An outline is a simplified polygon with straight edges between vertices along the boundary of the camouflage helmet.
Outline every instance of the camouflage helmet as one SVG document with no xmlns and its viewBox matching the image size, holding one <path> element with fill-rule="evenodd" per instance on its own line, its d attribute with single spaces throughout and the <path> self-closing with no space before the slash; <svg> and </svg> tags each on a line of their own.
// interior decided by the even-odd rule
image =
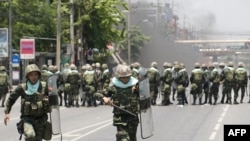
<svg viewBox="0 0 250 141">
<path fill-rule="evenodd" d="M 86 64 L 86 69 L 89 71 L 93 70 L 92 66 L 90 64 Z"/>
<path fill-rule="evenodd" d="M 180 65 L 176 64 L 174 65 L 174 69 L 180 69 Z"/>
<path fill-rule="evenodd" d="M 95 65 L 97 64 L 93 63 L 91 64 L 92 68 L 95 68 L 97 66 Z"/>
<path fill-rule="evenodd" d="M 71 64 L 70 67 L 71 70 L 76 70 L 76 68 L 75 64 Z"/>
<path fill-rule="evenodd" d="M 117 78 L 118 77 L 128 77 L 132 75 L 131 72 L 131 70 L 129 66 L 125 65 L 118 65 L 116 71 Z"/>
<path fill-rule="evenodd" d="M 168 63 L 168 67 L 171 68 L 172 68 L 172 63 Z"/>
<path fill-rule="evenodd" d="M 185 67 L 186 66 L 182 63 L 180 63 L 179 66 L 180 69 L 184 69 Z"/>
<path fill-rule="evenodd" d="M 0 66 L 0 71 L 5 71 L 6 70 L 5 66 Z"/>
<path fill-rule="evenodd" d="M 54 66 L 53 65 L 49 65 L 48 70 L 51 72 L 55 71 L 54 70 Z"/>
<path fill-rule="evenodd" d="M 163 65 L 163 67 L 168 67 L 169 62 L 168 64 L 168 62 L 164 62 Z"/>
<path fill-rule="evenodd" d="M 134 68 L 135 68 L 139 69 L 141 65 L 140 64 L 139 62 L 134 62 L 136 63 L 133 63 Z"/>
<path fill-rule="evenodd" d="M 207 68 L 207 65 L 206 64 L 202 64 L 202 68 Z"/>
<path fill-rule="evenodd" d="M 224 67 L 225 66 L 224 62 L 220 62 L 219 67 Z"/>
<path fill-rule="evenodd" d="M 70 67 L 68 63 L 65 63 L 64 66 L 64 68 L 69 68 Z"/>
<path fill-rule="evenodd" d="M 238 65 L 238 67 L 243 67 L 244 66 L 243 62 L 239 62 Z"/>
<path fill-rule="evenodd" d="M 108 68 L 107 64 L 102 64 L 102 69 L 107 69 Z"/>
<path fill-rule="evenodd" d="M 233 62 L 229 61 L 231 62 L 228 62 L 228 66 L 231 67 L 233 67 Z"/>
<path fill-rule="evenodd" d="M 212 63 L 210 63 L 208 67 L 210 68 L 214 68 L 214 64 Z"/>
<path fill-rule="evenodd" d="M 195 65 L 195 68 L 200 68 L 200 64 L 199 63 L 195 63 L 194 67 Z"/>
<path fill-rule="evenodd" d="M 27 79 L 28 74 L 31 72 L 35 72 L 35 71 L 39 73 L 40 76 L 41 74 L 39 67 L 35 64 L 31 64 L 27 65 L 27 66 L 25 70 L 25 75 Z"/>
<path fill-rule="evenodd" d="M 42 70 L 47 70 L 48 68 L 46 64 L 45 63 L 42 67 Z"/>
<path fill-rule="evenodd" d="M 53 69 L 55 72 L 58 71 L 58 66 L 56 65 L 55 64 Z"/>
<path fill-rule="evenodd" d="M 101 66 L 99 62 L 98 62 L 95 64 L 96 68 L 100 68 Z"/>
<path fill-rule="evenodd" d="M 157 62 L 152 62 L 151 65 L 151 67 L 155 67 L 156 69 L 157 65 Z"/>
<path fill-rule="evenodd" d="M 88 69 L 87 68 L 86 64 L 85 66 L 84 64 L 81 69 L 84 70 Z"/>
</svg>

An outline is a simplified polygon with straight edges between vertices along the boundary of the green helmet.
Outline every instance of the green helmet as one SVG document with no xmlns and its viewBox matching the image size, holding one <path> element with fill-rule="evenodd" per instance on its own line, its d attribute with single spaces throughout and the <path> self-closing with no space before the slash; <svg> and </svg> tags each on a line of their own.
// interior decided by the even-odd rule
<svg viewBox="0 0 250 141">
<path fill-rule="evenodd" d="M 95 64 L 96 68 L 100 68 L 101 66 L 99 62 L 98 62 Z"/>
<path fill-rule="evenodd" d="M 107 64 L 102 64 L 102 69 L 107 69 L 108 68 Z"/>
<path fill-rule="evenodd" d="M 140 64 L 139 62 L 134 62 L 134 68 L 139 69 L 141 65 Z"/>
<path fill-rule="evenodd" d="M 195 65 L 195 68 L 200 68 L 200 64 L 199 63 L 195 63 L 194 67 Z"/>
<path fill-rule="evenodd" d="M 157 68 L 157 62 L 152 62 L 151 65 L 151 67 L 153 67 Z"/>
<path fill-rule="evenodd" d="M 47 70 L 48 69 L 46 64 L 45 63 L 42 67 L 42 70 Z"/>
<path fill-rule="evenodd" d="M 118 78 L 119 77 L 128 77 L 132 75 L 130 67 L 126 65 L 118 65 L 117 68 L 116 73 Z"/>
<path fill-rule="evenodd" d="M 40 76 L 41 74 L 40 70 L 36 64 L 31 64 L 27 66 L 25 70 L 25 76 L 27 77 L 30 72 L 35 72 L 36 70 L 39 74 Z"/>
<path fill-rule="evenodd" d="M 6 70 L 5 66 L 0 66 L 0 71 L 5 71 Z"/>
<path fill-rule="evenodd" d="M 229 67 L 233 67 L 233 62 L 230 61 L 228 64 Z"/>
</svg>

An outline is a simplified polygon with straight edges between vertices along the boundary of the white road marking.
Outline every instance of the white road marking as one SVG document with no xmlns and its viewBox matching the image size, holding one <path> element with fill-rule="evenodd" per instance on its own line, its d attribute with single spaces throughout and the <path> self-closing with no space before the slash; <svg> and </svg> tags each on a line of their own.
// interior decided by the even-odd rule
<svg viewBox="0 0 250 141">
<path fill-rule="evenodd" d="M 212 132 L 212 134 L 210 136 L 209 140 L 214 140 L 215 136 L 216 136 L 217 132 Z"/>
</svg>

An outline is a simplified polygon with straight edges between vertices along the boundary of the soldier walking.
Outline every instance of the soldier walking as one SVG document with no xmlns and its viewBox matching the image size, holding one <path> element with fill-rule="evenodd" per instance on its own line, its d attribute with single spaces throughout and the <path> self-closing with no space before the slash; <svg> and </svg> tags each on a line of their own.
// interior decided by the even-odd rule
<svg viewBox="0 0 250 141">
<path fill-rule="evenodd" d="M 10 80 L 8 74 L 6 72 L 6 68 L 4 66 L 0 66 L 0 101 L 2 98 L 2 102 L 1 107 L 2 107 L 6 106 L 3 104 L 5 104 L 6 96 L 8 92 L 9 89 L 11 89 Z"/>
</svg>

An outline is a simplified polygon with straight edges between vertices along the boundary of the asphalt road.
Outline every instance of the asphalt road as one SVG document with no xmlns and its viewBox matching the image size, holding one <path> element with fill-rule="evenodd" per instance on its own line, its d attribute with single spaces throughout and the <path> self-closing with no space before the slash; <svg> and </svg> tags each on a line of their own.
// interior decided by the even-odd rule
<svg viewBox="0 0 250 141">
<path fill-rule="evenodd" d="M 173 105 L 167 106 L 152 106 L 154 129 L 154 135 L 150 138 L 144 140 L 146 141 L 164 141 L 168 140 L 175 141 L 222 141 L 224 132 L 223 133 L 224 125 L 230 124 L 237 124 L 250 125 L 250 104 L 247 102 L 250 97 L 245 97 L 244 103 L 236 105 L 223 104 L 213 105 L 184 105 L 183 107 L 177 106 L 175 100 Z M 112 107 L 105 105 L 95 107 L 90 107 L 70 108 L 60 107 L 62 138 L 63 141 L 115 141 L 116 128 L 112 124 Z M 1 140 L 15 141 L 18 140 L 19 136 L 16 129 L 16 124 L 19 120 L 20 100 L 18 100 L 14 106 L 11 113 L 11 119 L 7 127 L 4 125 L 3 120 L 4 115 L 3 108 L 0 108 L 0 126 Z M 59 135 L 54 135 L 52 141 L 61 141 L 61 136 Z M 143 141 L 140 134 L 141 130 L 138 126 L 138 141 Z M 189 103 L 192 102 L 188 95 Z M 160 103 L 160 97 L 157 102 Z"/>
</svg>

